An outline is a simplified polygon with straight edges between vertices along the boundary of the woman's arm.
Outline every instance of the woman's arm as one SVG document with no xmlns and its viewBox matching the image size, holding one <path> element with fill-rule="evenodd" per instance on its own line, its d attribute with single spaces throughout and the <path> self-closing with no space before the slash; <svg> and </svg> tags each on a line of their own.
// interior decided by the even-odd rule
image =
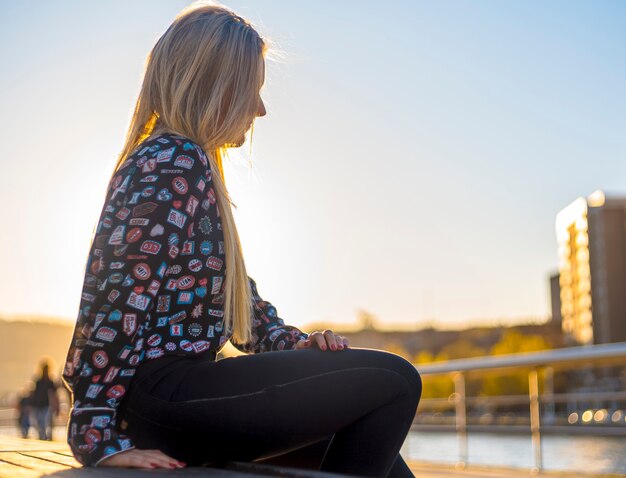
<svg viewBox="0 0 626 478">
<path fill-rule="evenodd" d="M 239 350 L 246 353 L 261 353 L 269 351 L 294 349 L 298 341 L 307 339 L 309 335 L 294 326 L 288 325 L 277 314 L 276 308 L 269 302 L 262 299 L 257 290 L 256 282 L 250 277 L 248 277 L 251 288 L 254 314 L 253 321 L 253 335 L 251 341 L 245 344 L 238 344 L 231 340 L 232 345 Z"/>
<path fill-rule="evenodd" d="M 193 225 L 204 196 L 210 188 L 210 173 L 207 160 L 185 141 L 162 137 L 136 152 L 137 161 L 127 161 L 112 180 L 92 244 L 87 263 L 79 316 L 63 375 L 66 386 L 72 391 L 72 405 L 68 428 L 68 442 L 76 459 L 86 466 L 97 466 L 105 459 L 134 447 L 131 438 L 118 431 L 117 408 L 129 387 L 137 367 L 146 357 L 159 352 L 145 343 L 155 331 L 151 319 L 164 281 L 177 280 L 177 273 L 168 268 L 179 252 L 178 245 L 193 234 Z"/>
</svg>

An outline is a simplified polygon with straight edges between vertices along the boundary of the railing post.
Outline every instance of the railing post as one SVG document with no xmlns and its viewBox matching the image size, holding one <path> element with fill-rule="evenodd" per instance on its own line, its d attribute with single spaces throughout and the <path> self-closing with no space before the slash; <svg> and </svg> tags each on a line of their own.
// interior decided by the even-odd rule
<svg viewBox="0 0 626 478">
<path fill-rule="evenodd" d="M 533 471 L 539 472 L 543 469 L 542 456 L 542 451 L 540 429 L 540 417 L 538 372 L 534 367 L 529 374 L 529 390 L 530 412 L 530 419 L 532 446 L 534 455 L 534 461 L 535 465 Z"/>
<path fill-rule="evenodd" d="M 544 387 L 543 400 L 539 400 L 544 402 L 544 412 L 542 422 L 548 425 L 554 425 L 556 418 L 556 409 L 554 399 L 554 368 L 549 366 L 543 369 L 544 373 L 544 377 L 543 381 Z"/>
<path fill-rule="evenodd" d="M 460 462 L 456 465 L 463 468 L 467 465 L 469 460 L 468 455 L 467 429 L 466 406 L 466 396 L 465 377 L 463 373 L 459 372 L 454 375 L 454 386 L 456 399 L 455 403 L 456 423 L 456 430 L 459 443 L 459 448 Z"/>
</svg>

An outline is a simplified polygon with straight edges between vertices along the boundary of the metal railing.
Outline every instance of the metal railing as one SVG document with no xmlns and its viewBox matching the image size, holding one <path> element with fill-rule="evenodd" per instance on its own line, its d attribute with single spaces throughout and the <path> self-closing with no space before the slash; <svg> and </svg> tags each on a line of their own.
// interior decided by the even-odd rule
<svg viewBox="0 0 626 478">
<path fill-rule="evenodd" d="M 423 377 L 448 375 L 452 377 L 454 385 L 454 392 L 449 399 L 425 399 L 421 402 L 453 402 L 455 413 L 455 428 L 459 443 L 460 467 L 466 466 L 469 460 L 468 447 L 467 401 L 477 401 L 514 404 L 520 402 L 520 395 L 510 396 L 466 397 L 466 379 L 468 374 L 477 374 L 500 370 L 530 369 L 528 376 L 529 392 L 524 401 L 528 404 L 530 413 L 530 430 L 534 462 L 533 471 L 543 470 L 542 433 L 540 403 L 553 404 L 577 400 L 626 400 L 626 391 L 596 392 L 573 392 L 557 394 L 549 387 L 548 391 L 540 395 L 539 390 L 539 373 L 542 369 L 549 372 L 547 376 L 552 377 L 555 370 L 566 370 L 576 366 L 580 367 L 591 366 L 626 366 L 626 342 L 618 343 L 572 347 L 545 351 L 453 360 L 449 361 L 414 365 Z"/>
</svg>

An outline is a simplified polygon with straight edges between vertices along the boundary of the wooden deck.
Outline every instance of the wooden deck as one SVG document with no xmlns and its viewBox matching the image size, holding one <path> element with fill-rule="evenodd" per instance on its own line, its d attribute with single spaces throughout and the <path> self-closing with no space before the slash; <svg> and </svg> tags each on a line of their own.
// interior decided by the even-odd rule
<svg viewBox="0 0 626 478">
<path fill-rule="evenodd" d="M 263 476 L 274 476 L 286 478 L 345 478 L 345 475 L 309 470 L 258 464 L 254 463 L 232 462 L 222 468 L 190 467 L 172 470 L 166 469 L 135 469 L 104 467 L 96 467 L 84 468 L 72 455 L 66 443 L 16 438 L 0 435 L 0 478 L 37 478 L 41 477 L 60 478 L 112 477 L 123 478 L 163 477 L 198 478 L 257 478 Z"/>
<path fill-rule="evenodd" d="M 15 438 L 0 435 L 0 478 L 37 478 L 41 477 L 62 478 L 110 477 L 127 478 L 157 477 L 204 478 L 258 478 L 264 476 L 270 476 L 288 478 L 359 478 L 354 475 L 337 474 L 304 469 L 255 463 L 231 462 L 222 468 L 190 467 L 175 470 L 161 469 L 146 470 L 105 467 L 85 468 L 74 459 L 66 443 Z M 626 477 L 620 474 L 593 474 L 562 472 L 548 472 L 534 473 L 530 471 L 501 468 L 471 467 L 460 470 L 452 466 L 410 462 L 408 463 L 416 477 L 423 478 L 514 478 L 535 477 L 568 478 L 611 478 Z"/>
</svg>

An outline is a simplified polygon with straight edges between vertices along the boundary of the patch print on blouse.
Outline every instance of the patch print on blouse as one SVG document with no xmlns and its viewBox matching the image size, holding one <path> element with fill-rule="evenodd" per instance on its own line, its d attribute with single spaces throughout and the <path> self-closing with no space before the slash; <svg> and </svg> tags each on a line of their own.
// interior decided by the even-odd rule
<svg viewBox="0 0 626 478">
<path fill-rule="evenodd" d="M 200 146 L 183 136 L 167 133 L 142 142 L 114 174 L 107 188 L 105 201 L 93 236 L 85 270 L 78 316 L 63 373 L 63 381 L 72 394 L 72 405 L 68 427 L 68 442 L 76 459 L 85 466 L 97 466 L 103 459 L 134 447 L 133 441 L 118 428 L 116 410 L 125 394 L 140 363 L 169 354 L 196 354 L 210 350 L 220 350 L 231 335 L 223 330 L 223 315 L 225 263 L 224 240 L 208 158 Z M 249 277 L 253 300 L 253 337 L 248 344 L 232 344 L 242 352 L 251 353 L 293 349 L 298 341 L 309 336 L 296 327 L 285 324 L 271 304 L 260 297 L 253 279 Z"/>
</svg>

